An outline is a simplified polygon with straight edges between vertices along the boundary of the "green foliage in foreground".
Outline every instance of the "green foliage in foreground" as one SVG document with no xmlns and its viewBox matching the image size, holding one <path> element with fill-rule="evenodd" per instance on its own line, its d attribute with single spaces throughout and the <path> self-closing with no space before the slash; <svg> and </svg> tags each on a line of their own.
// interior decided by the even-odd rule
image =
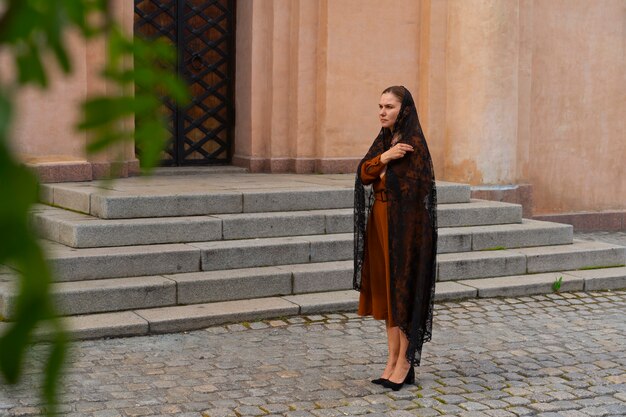
<svg viewBox="0 0 626 417">
<path fill-rule="evenodd" d="M 17 271 L 19 275 L 19 291 L 11 324 L 0 338 L 0 373 L 9 384 L 19 383 L 28 350 L 34 339 L 35 330 L 45 324 L 52 332 L 49 354 L 44 367 L 43 395 L 48 415 L 54 414 L 58 386 L 67 347 L 67 339 L 54 308 L 50 293 L 52 276 L 28 219 L 30 207 L 38 201 L 38 182 L 36 177 L 19 162 L 9 146 L 9 135 L 14 114 L 14 100 L 21 89 L 28 86 L 44 89 L 50 85 L 49 66 L 58 65 L 66 75 L 72 72 L 70 52 L 66 46 L 65 39 L 69 31 L 78 32 L 85 38 L 105 37 L 108 50 L 102 75 L 110 84 L 118 87 L 116 93 L 90 99 L 83 104 L 83 118 L 78 128 L 90 131 L 89 152 L 98 152 L 120 142 L 132 140 L 142 148 L 142 166 L 149 170 L 157 162 L 167 136 L 164 122 L 160 115 L 160 98 L 166 96 L 178 101 L 186 100 L 186 87 L 171 71 L 175 54 L 168 45 L 160 43 L 151 44 L 125 36 L 110 17 L 107 0 L 0 0 L 0 54 L 10 60 L 11 69 L 1 68 L 0 79 L 0 194 L 3 200 L 0 204 L 0 263 Z M 123 121 L 137 119 L 137 129 L 129 129 Z"/>
</svg>

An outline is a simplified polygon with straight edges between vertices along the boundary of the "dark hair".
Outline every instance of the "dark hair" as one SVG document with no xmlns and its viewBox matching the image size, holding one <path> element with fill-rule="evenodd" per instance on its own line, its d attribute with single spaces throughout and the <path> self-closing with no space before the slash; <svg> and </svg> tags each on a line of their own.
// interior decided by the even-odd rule
<svg viewBox="0 0 626 417">
<path fill-rule="evenodd" d="M 384 128 L 383 130 L 386 136 L 388 136 L 390 141 L 392 132 L 400 132 L 399 133 L 401 139 L 409 140 L 414 135 L 424 136 L 420 125 L 414 100 L 409 90 L 402 86 L 391 86 L 383 90 L 382 94 L 391 93 L 401 102 L 401 107 L 392 131 L 392 130 Z"/>
<path fill-rule="evenodd" d="M 380 94 L 392 93 L 402 104 L 405 94 L 406 88 L 402 86 L 391 86 L 387 88 Z"/>
</svg>

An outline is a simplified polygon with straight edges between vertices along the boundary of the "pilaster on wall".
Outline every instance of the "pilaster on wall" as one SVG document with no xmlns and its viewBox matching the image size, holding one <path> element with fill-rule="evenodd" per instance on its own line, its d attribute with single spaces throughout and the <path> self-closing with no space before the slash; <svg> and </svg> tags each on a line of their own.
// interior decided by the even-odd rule
<svg viewBox="0 0 626 417">
<path fill-rule="evenodd" d="M 105 38 L 99 38 L 88 43 L 85 56 L 86 80 L 86 97 L 111 93 L 119 93 L 119 86 L 103 79 L 100 74 L 106 61 L 108 45 Z M 91 162 L 98 171 L 111 169 L 111 164 L 115 165 L 122 161 L 130 161 L 135 159 L 134 143 L 129 141 L 108 148 L 96 154 L 87 155 L 87 160 Z M 111 13 L 127 36 L 133 36 L 134 9 L 126 0 L 112 0 L 109 5 Z M 131 131 L 134 127 L 134 118 L 130 117 L 122 121 L 124 129 Z M 126 57 L 125 65 L 132 67 L 133 62 L 131 57 Z M 133 88 L 129 87 L 128 93 L 133 93 Z M 104 176 L 107 172 L 103 172 L 100 176 Z"/>
<path fill-rule="evenodd" d="M 320 88 L 317 82 L 318 54 L 318 16 L 324 2 L 317 0 L 296 1 L 286 0 L 271 0 L 261 2 L 239 1 L 237 11 L 238 27 L 237 31 L 236 106 L 237 121 L 235 134 L 236 138 L 234 164 L 245 166 L 254 172 L 262 171 L 275 172 L 313 172 L 315 168 L 317 112 L 317 93 Z"/>
<path fill-rule="evenodd" d="M 516 178 L 518 117 L 519 1 L 482 0 L 478 1 L 453 1 L 448 3 L 446 74 L 446 133 L 444 175 L 447 180 L 478 184 L 498 184 L 515 182 Z"/>
<path fill-rule="evenodd" d="M 420 9 L 419 106 L 421 123 L 425 131 L 433 160 L 437 178 L 452 181 L 470 182 L 481 186 L 472 192 L 472 197 L 523 204 L 525 217 L 531 217 L 533 208 L 532 185 L 518 183 L 523 178 L 510 161 L 515 161 L 523 146 L 517 140 L 528 135 L 529 92 L 524 90 L 530 83 L 529 72 L 528 11 L 532 6 L 532 0 L 521 0 L 519 16 L 519 66 L 516 68 L 515 40 L 516 26 L 503 31 L 502 26 L 515 20 L 515 2 L 507 2 L 508 10 L 493 2 L 468 2 L 464 5 L 444 0 L 422 0 Z M 496 152 L 504 149 L 510 152 L 504 160 L 480 163 L 485 146 Z M 511 170 L 504 179 L 493 180 L 495 174 L 502 169 L 498 163 L 503 163 Z M 509 79 L 495 80 L 491 74 L 494 69 L 508 74 Z M 510 184 L 504 193 L 499 186 L 483 186 L 490 178 L 497 184 Z M 463 6 L 470 6 L 475 14 L 467 14 Z M 492 66 L 489 61 L 499 58 L 504 61 Z M 493 107 L 502 114 L 493 118 Z M 509 36 L 509 40 L 501 43 L 500 36 Z M 499 125 L 501 119 L 505 119 L 510 124 Z M 500 135 L 502 126 L 509 135 Z M 473 122 L 477 123 L 471 130 L 467 127 Z M 519 79 L 515 86 L 515 73 Z"/>
<path fill-rule="evenodd" d="M 237 115 L 234 164 L 248 166 L 252 171 L 339 172 L 352 172 L 378 132 L 377 107 L 380 91 L 389 85 L 402 84 L 417 93 L 419 44 L 419 1 L 401 0 L 392 8 L 381 8 L 378 3 L 353 0 L 332 3 L 327 0 L 268 0 L 262 2 L 242 1 L 238 2 L 236 109 Z"/>
<path fill-rule="evenodd" d="M 517 116 L 518 128 L 518 137 L 516 154 L 517 156 L 517 165 L 516 180 L 523 183 L 529 181 L 530 175 L 531 145 L 532 85 L 532 62 L 533 28 L 533 21 L 532 17 L 534 4 L 534 0 L 519 0 L 519 38 L 518 83 L 518 112 Z"/>
<path fill-rule="evenodd" d="M 87 154 L 86 159 L 91 164 L 92 179 L 104 178 L 109 176 L 120 177 L 139 174 L 139 163 L 135 156 L 134 142 L 127 141 L 115 145 L 95 154 Z M 86 96 L 112 94 L 118 93 L 119 86 L 103 79 L 100 74 L 101 70 L 104 66 L 107 54 L 108 45 L 104 37 L 88 42 L 85 56 L 86 80 Z M 128 2 L 123 0 L 115 0 L 110 2 L 111 13 L 120 24 L 123 31 L 129 36 L 133 36 L 134 7 L 129 7 Z M 124 129 L 131 131 L 134 127 L 134 118 L 130 117 L 122 121 Z M 133 66 L 132 57 L 126 57 L 125 65 Z M 85 135 L 85 141 L 90 140 L 89 135 Z"/>
<path fill-rule="evenodd" d="M 446 50 L 448 1 L 430 0 L 423 0 L 420 2 L 419 19 L 420 23 L 419 32 L 420 47 L 419 45 L 418 90 L 417 103 L 420 121 L 425 134 L 433 162 L 436 178 L 443 178 L 444 169 L 446 128 L 445 124 L 446 116 Z"/>
</svg>

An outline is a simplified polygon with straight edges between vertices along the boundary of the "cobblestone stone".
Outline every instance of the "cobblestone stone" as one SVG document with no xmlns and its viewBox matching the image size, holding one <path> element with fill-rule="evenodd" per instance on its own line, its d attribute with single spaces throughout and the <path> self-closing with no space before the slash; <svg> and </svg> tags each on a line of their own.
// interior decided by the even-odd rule
<svg viewBox="0 0 626 417">
<path fill-rule="evenodd" d="M 583 414 L 590 416 L 597 417 L 601 417 L 609 415 L 610 413 L 608 409 L 604 407 L 600 406 L 600 407 L 593 406 L 591 407 L 587 407 L 580 410 Z"/>
<path fill-rule="evenodd" d="M 413 410 L 409 413 L 405 415 L 410 416 L 429 417 L 440 416 L 440 412 L 435 409 L 429 408 L 418 408 Z"/>
<path fill-rule="evenodd" d="M 456 415 L 464 411 L 463 409 L 456 405 L 450 404 L 438 404 L 440 405 L 435 405 L 433 408 L 441 413 L 445 415 L 448 414 L 452 415 Z"/>
<path fill-rule="evenodd" d="M 125 417 L 138 416 L 215 417 L 248 416 L 329 417 L 350 415 L 399 416 L 513 417 L 539 415 L 546 417 L 597 417 L 626 415 L 626 356 L 625 333 L 626 291 L 598 291 L 500 299 L 480 299 L 459 303 L 451 302 L 436 304 L 432 342 L 425 345 L 421 367 L 416 368 L 416 383 L 396 392 L 372 384 L 368 381 L 380 374 L 386 360 L 386 342 L 383 323 L 351 314 L 314 315 L 223 326 L 187 333 L 76 342 L 70 348 L 70 359 L 62 389 L 60 416 L 67 417 Z M 0 416 L 40 416 L 40 374 L 28 371 L 19 386 L 0 385 Z M 46 345 L 35 345 L 28 360 L 39 363 L 46 355 Z M 482 318 L 485 322 L 467 322 L 468 318 Z"/>
<path fill-rule="evenodd" d="M 479 411 L 488 409 L 489 407 L 483 404 L 476 402 L 466 402 L 464 403 L 460 403 L 459 406 L 460 407 L 466 410 L 471 411 Z"/>
<path fill-rule="evenodd" d="M 496 409 L 492 410 L 488 410 L 484 413 L 491 417 L 516 417 L 516 415 L 512 412 L 501 409 Z"/>
</svg>

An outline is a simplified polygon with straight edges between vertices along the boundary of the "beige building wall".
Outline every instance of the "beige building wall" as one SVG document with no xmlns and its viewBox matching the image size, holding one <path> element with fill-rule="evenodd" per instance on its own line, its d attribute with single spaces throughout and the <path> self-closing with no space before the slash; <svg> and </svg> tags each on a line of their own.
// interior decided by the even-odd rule
<svg viewBox="0 0 626 417">
<path fill-rule="evenodd" d="M 85 151 L 88 140 L 88 134 L 75 130 L 80 118 L 79 105 L 88 97 L 97 94 L 105 94 L 112 86 L 104 82 L 99 75 L 105 58 L 106 44 L 103 40 L 92 41 L 86 44 L 78 34 L 70 34 L 66 39 L 72 62 L 72 72 L 70 76 L 65 75 L 53 59 L 49 59 L 50 81 L 50 88 L 44 91 L 34 87 L 27 88 L 17 97 L 16 108 L 16 117 L 13 124 L 12 138 L 12 147 L 23 161 L 33 166 L 43 182 L 72 181 L 83 181 L 106 177 L 112 172 L 120 177 L 136 174 L 139 168 L 132 143 L 126 143 L 98 154 L 88 155 Z M 111 1 L 112 12 L 129 32 L 132 31 L 133 19 L 132 9 L 128 9 L 128 3 L 121 0 Z M 132 128 L 133 124 L 132 120 L 127 120 L 128 127 Z"/>
<path fill-rule="evenodd" d="M 626 67 L 624 56 L 626 3 L 622 0 L 432 0 L 238 0 L 237 7 L 234 164 L 248 167 L 252 172 L 352 172 L 379 130 L 376 110 L 381 89 L 393 84 L 403 84 L 412 90 L 433 158 L 438 179 L 468 183 L 488 191 L 503 186 L 523 191 L 521 199 L 536 215 L 612 211 L 624 214 L 626 203 L 624 115 L 626 111 Z M 23 117 L 16 123 L 16 147 L 29 161 L 82 161 L 92 168 L 109 162 L 120 154 L 119 149 L 92 161 L 82 153 L 86 138 L 70 130 L 76 117 L 73 104 L 92 92 L 106 90 L 93 72 L 105 46 L 87 47 L 72 39 L 77 60 L 75 77 L 62 81 L 50 94 L 26 93 L 20 102 Z M 116 9 L 128 28 L 132 25 L 132 4 L 117 0 Z M 134 160 L 132 145 L 121 151 L 128 162 Z"/>
<path fill-rule="evenodd" d="M 580 0 L 536 0 L 532 5 L 531 70 L 529 135 L 522 141 L 519 159 L 522 164 L 519 176 L 534 185 L 537 213 L 570 212 L 626 208 L 626 66 L 625 61 L 626 27 L 626 3 L 622 0 L 606 0 L 595 2 Z"/>
<path fill-rule="evenodd" d="M 262 2 L 240 1 L 238 11 L 236 163 L 254 171 L 351 172 L 379 129 L 375 109 L 381 89 L 392 84 L 403 84 L 413 91 L 434 160 L 438 178 L 467 183 L 488 189 L 492 186 L 529 184 L 535 197 L 525 199 L 536 214 L 624 209 L 625 181 L 622 161 L 626 159 L 623 114 L 625 110 L 624 15 L 625 3 L 621 0 L 598 2 L 559 0 L 443 0 L 395 1 L 391 4 L 353 0 L 267 1 Z M 255 119 L 256 125 L 241 121 Z"/>
<path fill-rule="evenodd" d="M 72 62 L 74 75 L 66 78 L 55 62 L 48 66 L 52 71 L 52 80 L 50 89 L 44 92 L 34 86 L 26 89 L 17 97 L 14 126 L 12 134 L 14 141 L 14 150 L 28 162 L 86 161 L 84 148 L 85 142 L 84 135 L 74 131 L 73 126 L 78 120 L 78 107 L 86 94 L 86 64 L 85 59 L 86 49 L 84 43 L 75 36 L 70 36 L 68 40 L 69 48 L 74 52 Z"/>
<path fill-rule="evenodd" d="M 253 171 L 286 172 L 351 172 L 379 131 L 377 112 L 380 92 L 389 85 L 404 84 L 416 94 L 418 81 L 420 3 L 413 0 L 395 1 L 381 13 L 380 3 L 358 0 L 270 0 L 266 1 L 239 1 L 237 15 L 236 132 L 235 163 L 249 167 Z"/>
</svg>

